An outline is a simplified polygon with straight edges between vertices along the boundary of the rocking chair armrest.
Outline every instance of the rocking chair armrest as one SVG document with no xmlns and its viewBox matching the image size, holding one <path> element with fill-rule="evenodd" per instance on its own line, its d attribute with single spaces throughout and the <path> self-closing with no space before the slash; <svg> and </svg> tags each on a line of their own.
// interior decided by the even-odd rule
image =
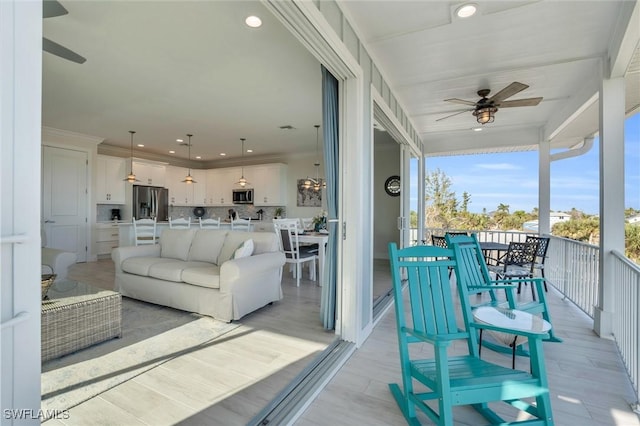
<svg viewBox="0 0 640 426">
<path fill-rule="evenodd" d="M 499 280 L 495 280 L 491 281 L 491 283 L 502 284 L 517 283 L 540 282 L 544 282 L 544 278 L 540 277 L 532 277 L 528 278 L 516 278 Z"/>
<path fill-rule="evenodd" d="M 466 332 L 461 332 L 453 334 L 441 335 L 426 334 L 407 327 L 403 327 L 402 331 L 407 333 L 416 338 L 423 341 L 435 344 L 449 343 L 449 342 L 461 339 L 466 339 L 470 335 Z"/>
<path fill-rule="evenodd" d="M 510 334 L 524 336 L 530 339 L 549 339 L 549 332 L 544 332 L 528 331 L 520 329 L 515 329 L 495 326 L 490 324 L 474 322 L 469 324 L 469 326 L 478 329 L 482 329 L 500 332 Z"/>
<path fill-rule="evenodd" d="M 517 288 L 517 284 L 507 284 L 497 283 L 498 282 L 496 281 L 491 281 L 491 284 L 492 283 L 496 282 L 497 284 L 472 286 L 467 286 L 471 290 L 497 290 L 506 289 Z"/>
</svg>

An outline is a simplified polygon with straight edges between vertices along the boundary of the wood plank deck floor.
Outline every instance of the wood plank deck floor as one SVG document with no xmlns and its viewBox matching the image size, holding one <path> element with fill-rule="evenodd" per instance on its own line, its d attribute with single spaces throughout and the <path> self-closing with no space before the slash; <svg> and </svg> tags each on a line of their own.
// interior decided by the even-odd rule
<svg viewBox="0 0 640 426">
<path fill-rule="evenodd" d="M 46 425 L 244 425 L 314 357 L 333 340 L 334 334 L 323 330 L 318 321 L 320 288 L 305 279 L 297 289 L 293 280 L 285 278 L 283 282 L 285 297 L 283 301 L 249 315 L 240 321 L 241 326 L 226 336 L 223 342 L 172 360 L 71 409 L 68 419 L 50 420 Z M 630 408 L 634 394 L 613 341 L 598 338 L 592 330 L 592 320 L 553 290 L 548 293 L 554 327 L 564 343 L 544 343 L 556 425 L 601 425 L 640 426 L 639 418 Z M 296 422 L 297 425 L 401 425 L 405 423 L 387 387 L 387 383 L 398 382 L 400 378 L 393 308 L 383 315 L 370 337 L 354 354 Z M 110 260 L 74 265 L 71 276 L 108 289 L 113 286 L 113 268 Z M 472 409 L 456 408 L 457 425 L 476 425 L 484 422 Z M 510 358 L 487 350 L 483 356 L 499 362 L 510 363 Z M 377 284 L 389 279 L 376 266 Z M 518 359 L 518 367 L 524 368 L 525 359 Z M 221 356 L 227 361 L 220 366 Z"/>
</svg>

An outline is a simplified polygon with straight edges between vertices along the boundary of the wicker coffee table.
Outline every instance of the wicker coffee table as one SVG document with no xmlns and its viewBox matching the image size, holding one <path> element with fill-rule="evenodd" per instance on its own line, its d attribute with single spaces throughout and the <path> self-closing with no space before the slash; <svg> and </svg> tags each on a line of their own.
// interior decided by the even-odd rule
<svg viewBox="0 0 640 426">
<path fill-rule="evenodd" d="M 93 287 L 85 283 L 67 280 L 55 283 L 48 291 L 48 300 L 42 300 L 41 340 L 42 350 L 42 361 L 59 357 L 112 338 L 121 336 L 121 295 L 116 292 Z"/>
</svg>

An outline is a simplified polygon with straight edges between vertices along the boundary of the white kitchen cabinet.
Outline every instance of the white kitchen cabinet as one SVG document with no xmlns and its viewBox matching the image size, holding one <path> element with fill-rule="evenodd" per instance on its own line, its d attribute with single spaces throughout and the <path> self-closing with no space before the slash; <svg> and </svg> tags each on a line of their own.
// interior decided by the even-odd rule
<svg viewBox="0 0 640 426">
<path fill-rule="evenodd" d="M 96 255 L 110 255 L 113 248 L 118 247 L 119 241 L 119 225 L 115 223 L 102 223 L 96 224 L 95 231 L 95 248 Z"/>
<path fill-rule="evenodd" d="M 276 163 L 253 166 L 245 169 L 245 174 L 254 190 L 254 206 L 284 206 L 287 202 L 287 192 L 286 188 L 287 168 L 285 164 Z"/>
<path fill-rule="evenodd" d="M 209 205 L 216 206 L 233 206 L 232 197 L 232 190 L 234 187 L 234 183 L 240 179 L 241 175 L 241 168 L 235 167 L 233 168 L 210 169 L 206 171 L 206 197 L 209 202 Z"/>
<path fill-rule="evenodd" d="M 126 160 L 122 158 L 99 155 L 97 157 L 96 180 L 96 198 L 98 204 L 125 204 L 125 192 L 126 184 L 123 180 L 128 172 L 126 169 Z"/>
<path fill-rule="evenodd" d="M 139 181 L 135 184 L 143 185 L 164 187 L 166 179 L 165 177 L 166 169 L 166 165 L 151 163 L 133 161 L 133 171 Z"/>
<path fill-rule="evenodd" d="M 192 206 L 205 206 L 209 205 L 207 198 L 207 170 L 193 169 L 191 171 L 191 175 L 197 183 L 190 185 L 192 188 Z"/>
</svg>

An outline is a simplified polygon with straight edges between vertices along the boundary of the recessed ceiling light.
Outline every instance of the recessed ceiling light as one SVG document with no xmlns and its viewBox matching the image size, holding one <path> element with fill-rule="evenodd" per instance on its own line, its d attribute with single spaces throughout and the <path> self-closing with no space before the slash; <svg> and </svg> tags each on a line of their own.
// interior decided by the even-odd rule
<svg viewBox="0 0 640 426">
<path fill-rule="evenodd" d="M 201 156 L 197 156 L 194 158 L 198 159 L 201 159 Z"/>
<path fill-rule="evenodd" d="M 183 139 L 176 139 L 176 142 L 181 143 L 183 142 Z"/>
<path fill-rule="evenodd" d="M 174 150 L 170 150 L 169 153 L 171 154 L 175 154 L 175 151 Z"/>
<path fill-rule="evenodd" d="M 218 155 L 222 156 L 226 156 L 226 153 L 221 153 Z"/>
<path fill-rule="evenodd" d="M 144 144 L 137 144 L 138 147 L 144 147 Z"/>
<path fill-rule="evenodd" d="M 479 127 L 475 127 L 477 128 L 473 128 L 473 131 L 478 132 L 482 131 L 483 129 Z"/>
<path fill-rule="evenodd" d="M 261 26 L 262 22 L 260 18 L 252 15 L 253 16 L 248 16 L 245 20 L 246 25 L 252 28 L 257 28 Z"/>
<path fill-rule="evenodd" d="M 251 153 L 254 151 L 251 149 L 247 149 L 247 151 L 245 152 Z"/>
<path fill-rule="evenodd" d="M 467 18 L 472 16 L 476 13 L 477 9 L 477 5 L 476 5 L 472 3 L 468 3 L 470 4 L 465 4 L 456 9 L 456 15 L 460 18 Z"/>
</svg>

